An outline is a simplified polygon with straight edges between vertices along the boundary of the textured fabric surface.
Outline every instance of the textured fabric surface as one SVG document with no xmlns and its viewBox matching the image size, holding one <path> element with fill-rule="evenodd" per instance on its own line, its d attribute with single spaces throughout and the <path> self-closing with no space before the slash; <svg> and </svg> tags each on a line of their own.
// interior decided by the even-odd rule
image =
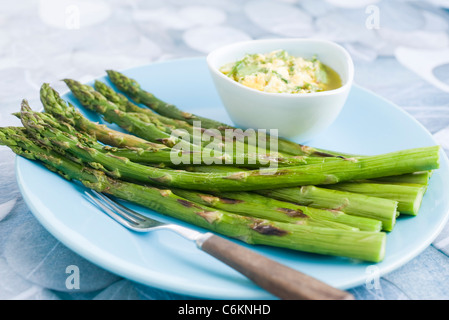
<svg viewBox="0 0 449 320">
<path fill-rule="evenodd" d="M 84 81 L 102 74 L 105 69 L 124 69 L 157 61 L 205 55 L 212 49 L 235 41 L 273 37 L 319 37 L 339 42 L 347 48 L 355 62 L 355 82 L 396 103 L 426 127 L 446 151 L 449 152 L 449 92 L 445 90 L 449 83 L 449 2 L 444 0 L 414 1 L 386 0 L 382 1 L 266 0 L 154 0 L 105 1 L 25 0 L 12 2 L 0 0 L 0 126 L 19 125 L 19 121 L 10 113 L 17 111 L 21 99 L 28 99 L 33 109 L 40 110 L 39 87 L 44 82 L 51 83 L 54 88 L 63 92 L 67 90 L 61 79 L 66 77 Z M 41 226 L 29 211 L 22 199 L 15 178 L 14 155 L 7 147 L 0 147 L 0 299 L 145 299 L 178 299 L 184 297 L 129 281 L 97 267 L 64 246 Z M 413 260 L 392 272 L 358 287 L 349 290 L 359 300 L 449 299 L 449 225 L 445 227 L 432 244 Z M 78 288 L 75 279 L 70 279 L 72 265 L 83 271 L 83 285 Z M 431 54 L 435 55 L 427 67 L 417 68 L 419 56 Z M 430 63 L 439 60 L 439 66 Z"/>
</svg>

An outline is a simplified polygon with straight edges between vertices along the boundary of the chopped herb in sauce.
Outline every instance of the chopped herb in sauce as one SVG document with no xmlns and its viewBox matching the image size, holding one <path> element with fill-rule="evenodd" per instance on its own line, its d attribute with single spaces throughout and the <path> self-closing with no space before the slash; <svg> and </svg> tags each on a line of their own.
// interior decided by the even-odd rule
<svg viewBox="0 0 449 320">
<path fill-rule="evenodd" d="M 334 70 L 320 62 L 316 56 L 309 60 L 301 57 L 295 57 L 290 55 L 284 50 L 278 50 L 265 54 L 247 54 L 240 60 L 223 66 L 220 71 L 232 79 L 242 84 L 251 88 L 266 92 L 283 93 L 306 93 L 323 91 L 335 89 L 341 86 L 341 80 L 338 74 Z"/>
</svg>

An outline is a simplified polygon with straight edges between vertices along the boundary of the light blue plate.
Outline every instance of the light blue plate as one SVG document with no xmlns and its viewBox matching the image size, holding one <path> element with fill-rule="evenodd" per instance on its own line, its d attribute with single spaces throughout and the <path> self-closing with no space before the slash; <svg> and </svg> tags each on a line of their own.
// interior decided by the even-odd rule
<svg viewBox="0 0 449 320">
<path fill-rule="evenodd" d="M 194 244 L 169 231 L 158 231 L 146 234 L 132 233 L 115 222 L 91 204 L 83 195 L 83 187 L 75 183 L 71 183 L 34 162 L 17 156 L 16 167 L 18 183 L 24 198 L 33 213 L 46 229 L 69 248 L 96 264 L 114 273 L 137 282 L 174 292 L 202 298 L 223 299 L 270 299 L 274 297 L 259 288 L 237 272 L 197 249 Z M 402 149 L 435 145 L 436 143 L 429 132 L 409 115 L 393 104 L 355 85 L 338 120 L 323 136 L 308 143 L 313 146 L 350 153 L 365 154 L 378 154 Z M 153 64 L 124 71 L 129 76 L 139 81 L 143 87 L 167 102 L 173 103 L 183 110 L 226 122 L 230 122 L 213 86 L 204 58 L 194 58 Z M 394 230 L 387 237 L 387 247 L 384 261 L 375 265 L 380 275 L 392 271 L 416 256 L 432 242 L 447 221 L 449 210 L 449 170 L 447 156 L 441 152 L 441 168 L 434 172 L 418 217 L 400 217 Z M 362 284 L 373 277 L 371 264 L 344 259 L 266 247 L 244 246 L 344 290 Z M 164 221 L 178 222 L 146 209 L 136 206 L 131 207 Z M 71 94 L 65 94 L 65 98 L 78 105 Z M 85 113 L 94 120 L 99 120 L 93 114 Z"/>
</svg>

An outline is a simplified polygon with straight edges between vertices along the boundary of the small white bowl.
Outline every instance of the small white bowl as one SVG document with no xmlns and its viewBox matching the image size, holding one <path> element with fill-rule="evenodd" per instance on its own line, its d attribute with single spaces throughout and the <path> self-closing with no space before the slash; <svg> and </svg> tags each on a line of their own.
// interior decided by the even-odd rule
<svg viewBox="0 0 449 320">
<path fill-rule="evenodd" d="M 231 119 L 235 125 L 244 129 L 277 129 L 279 137 L 294 138 L 300 142 L 305 142 L 324 132 L 335 120 L 339 114 L 346 100 L 353 82 L 354 70 L 353 62 L 347 51 L 336 43 L 324 40 L 300 38 L 302 39 L 269 39 L 248 41 L 231 44 L 217 49 L 208 54 L 207 63 L 218 93 Z M 267 53 L 279 49 L 283 49 L 291 55 L 309 59 L 316 55 L 317 59 L 335 70 L 342 79 L 342 87 L 332 90 L 319 92 L 298 94 L 282 93 L 269 93 L 247 87 L 231 79 L 218 70 L 227 63 L 239 60 L 247 53 Z"/>
</svg>

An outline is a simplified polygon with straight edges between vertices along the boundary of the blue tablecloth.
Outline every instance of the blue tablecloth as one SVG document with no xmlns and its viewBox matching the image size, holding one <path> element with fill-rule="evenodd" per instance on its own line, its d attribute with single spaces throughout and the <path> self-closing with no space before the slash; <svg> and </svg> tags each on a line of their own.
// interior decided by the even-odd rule
<svg viewBox="0 0 449 320">
<path fill-rule="evenodd" d="M 355 81 L 399 105 L 425 126 L 445 150 L 449 152 L 449 10 L 449 0 L 410 1 L 386 0 L 382 1 L 292 0 L 275 1 L 263 0 L 131 0 L 127 1 L 47 0 L 36 1 L 26 0 L 12 2 L 1 0 L 0 6 L 0 126 L 21 125 L 11 113 L 18 110 L 21 99 L 27 98 L 34 109 L 40 109 L 39 88 L 43 82 L 49 82 L 58 90 L 67 90 L 59 79 L 70 78 L 84 81 L 103 74 L 105 69 L 124 69 L 157 61 L 195 56 L 203 56 L 216 47 L 241 40 L 275 37 L 319 37 L 339 42 L 347 48 L 355 62 Z M 179 299 L 184 297 L 132 282 L 99 268 L 65 247 L 42 227 L 32 215 L 21 197 L 15 178 L 14 165 L 15 156 L 7 147 L 0 147 L 0 299 Z M 349 290 L 358 299 L 449 299 L 449 226 L 446 226 L 433 243 L 412 261 L 380 278 L 376 286 L 362 285 Z M 68 266 L 77 266 L 85 277 L 79 289 L 75 283 L 67 283 L 69 273 Z"/>
</svg>

